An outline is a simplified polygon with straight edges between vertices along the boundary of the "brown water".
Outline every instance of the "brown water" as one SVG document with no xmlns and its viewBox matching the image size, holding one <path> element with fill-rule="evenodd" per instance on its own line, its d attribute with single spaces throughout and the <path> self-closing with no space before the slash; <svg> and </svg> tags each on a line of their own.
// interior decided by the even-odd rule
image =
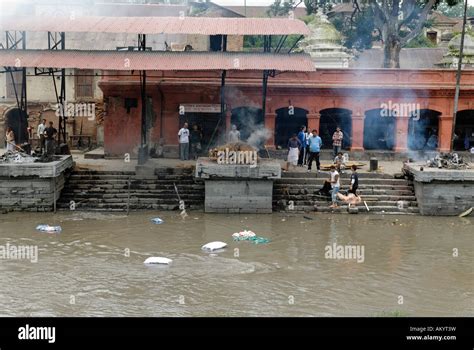
<svg viewBox="0 0 474 350">
<path fill-rule="evenodd" d="M 39 245 L 38 263 L 22 260 L 0 260 L 0 316 L 374 316 L 396 312 L 410 316 L 474 316 L 474 240 L 473 219 L 416 217 L 412 216 L 310 215 L 315 220 L 307 220 L 301 215 L 290 217 L 282 214 L 262 215 L 212 215 L 192 212 L 185 221 L 174 212 L 159 213 L 131 213 L 129 217 L 122 215 L 72 212 L 39 214 L 13 213 L 0 216 L 0 245 Z M 365 259 L 362 264 L 352 260 L 325 259 L 325 246 L 334 242 L 341 244 L 364 245 Z M 271 243 L 258 245 L 246 241 L 232 242 L 231 234 L 244 228 L 251 229 L 259 235 L 271 239 Z M 201 251 L 202 244 L 220 239 L 230 244 L 224 252 L 211 255 Z M 148 256 L 164 256 L 175 260 L 169 267 L 147 267 L 142 263 Z M 34 228 L 41 223 L 62 225 L 63 231 L 59 234 L 38 233 Z M 158 215 L 166 221 L 161 225 L 152 224 L 149 220 Z M 453 248 L 458 248 L 459 256 L 453 258 Z M 234 258 L 235 248 L 239 248 L 239 256 Z M 399 296 L 403 296 L 403 304 L 399 304 Z"/>
</svg>

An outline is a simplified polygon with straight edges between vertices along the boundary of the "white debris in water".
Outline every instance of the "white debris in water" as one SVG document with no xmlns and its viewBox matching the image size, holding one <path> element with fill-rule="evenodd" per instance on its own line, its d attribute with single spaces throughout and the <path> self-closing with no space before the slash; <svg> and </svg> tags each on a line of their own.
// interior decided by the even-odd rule
<svg viewBox="0 0 474 350">
<path fill-rule="evenodd" d="M 172 263 L 172 260 L 168 258 L 162 257 L 148 257 L 144 262 L 144 264 L 149 265 L 168 265 Z"/>
<path fill-rule="evenodd" d="M 227 248 L 227 243 L 226 243 L 219 241 L 215 241 L 206 244 L 202 246 L 202 250 L 211 251 L 213 251 L 225 248 L 226 246 Z"/>
</svg>

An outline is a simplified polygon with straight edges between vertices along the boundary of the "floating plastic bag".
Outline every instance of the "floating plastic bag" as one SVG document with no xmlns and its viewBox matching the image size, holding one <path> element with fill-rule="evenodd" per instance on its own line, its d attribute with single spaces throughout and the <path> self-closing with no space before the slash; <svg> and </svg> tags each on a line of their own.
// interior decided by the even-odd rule
<svg viewBox="0 0 474 350">
<path fill-rule="evenodd" d="M 52 226 L 44 224 L 41 224 L 37 226 L 36 229 L 37 230 L 41 232 L 54 233 L 58 233 L 62 231 L 62 230 L 61 226 Z"/>
<path fill-rule="evenodd" d="M 256 235 L 254 232 L 246 230 L 239 232 L 233 234 L 232 236 L 234 239 L 235 240 L 239 240 L 243 238 L 248 238 L 256 236 Z"/>
<path fill-rule="evenodd" d="M 144 262 L 144 264 L 149 265 L 167 265 L 171 264 L 172 260 L 168 258 L 162 257 L 148 257 Z"/>
<path fill-rule="evenodd" d="M 156 217 L 158 218 L 154 218 L 150 220 L 155 224 L 162 224 L 164 221 L 160 218 Z"/>
<path fill-rule="evenodd" d="M 213 251 L 225 248 L 227 245 L 226 243 L 218 241 L 214 241 L 206 244 L 202 246 L 202 250 L 209 251 Z"/>
</svg>

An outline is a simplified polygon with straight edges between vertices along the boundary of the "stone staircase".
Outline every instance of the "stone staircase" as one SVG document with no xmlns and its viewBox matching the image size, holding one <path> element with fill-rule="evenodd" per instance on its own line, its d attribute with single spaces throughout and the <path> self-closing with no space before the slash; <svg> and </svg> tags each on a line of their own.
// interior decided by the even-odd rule
<svg viewBox="0 0 474 350">
<path fill-rule="evenodd" d="M 129 202 L 129 210 L 175 210 L 179 209 L 179 203 L 174 184 L 176 184 L 180 198 L 184 203 L 186 209 L 202 209 L 204 202 L 204 183 L 194 179 L 193 168 L 160 168 L 155 170 L 155 176 L 146 178 L 137 177 L 135 172 L 119 171 L 95 171 L 75 170 L 68 178 L 57 205 L 58 209 L 70 210 L 72 200 L 75 206 L 75 210 L 100 211 L 126 211 Z M 130 191 L 128 191 L 128 184 L 130 180 Z"/>
<path fill-rule="evenodd" d="M 359 173 L 359 193 L 369 208 L 369 213 L 363 203 L 357 206 L 359 213 L 411 214 L 415 214 L 419 212 L 417 205 L 413 184 L 405 179 L 396 179 L 389 175 L 373 173 Z M 330 176 L 325 173 L 320 173 L 317 177 L 316 173 L 290 173 L 282 173 L 282 178 L 274 182 L 273 197 L 273 205 L 274 211 L 293 211 L 342 212 L 347 212 L 347 205 L 341 205 L 340 208 L 334 209 L 329 208 L 330 202 L 323 197 L 319 196 L 316 191 L 322 188 L 324 181 Z M 349 189 L 350 177 L 349 173 L 341 175 L 341 191 L 345 191 Z M 403 204 L 403 208 L 399 208 L 399 204 Z"/>
<path fill-rule="evenodd" d="M 135 172 L 119 171 L 97 171 L 75 170 L 67 179 L 56 208 L 60 210 L 70 210 L 72 200 L 76 210 L 97 211 L 126 211 L 128 202 L 130 210 L 179 210 L 179 201 L 174 187 L 175 183 L 180 197 L 185 203 L 185 208 L 191 210 L 202 210 L 204 206 L 204 182 L 195 179 L 193 169 L 189 168 L 160 168 L 155 170 L 155 176 L 143 178 L 137 176 Z M 419 213 L 412 183 L 405 179 L 396 179 L 388 175 L 372 173 L 359 173 L 359 192 L 369 208 L 369 213 L 363 203 L 357 206 L 359 213 L 414 214 Z M 322 212 L 347 212 L 347 206 L 343 205 L 337 209 L 329 209 L 330 202 L 315 193 L 322 187 L 324 180 L 328 178 L 328 174 L 322 173 L 318 176 L 314 173 L 282 173 L 282 178 L 274 182 L 273 195 L 273 211 Z M 342 191 L 347 190 L 349 183 L 349 174 L 343 174 L 341 180 Z M 403 201 L 403 208 L 398 207 L 400 201 Z M 130 180 L 130 194 L 127 188 Z M 289 209 L 292 200 L 293 209 Z"/>
</svg>

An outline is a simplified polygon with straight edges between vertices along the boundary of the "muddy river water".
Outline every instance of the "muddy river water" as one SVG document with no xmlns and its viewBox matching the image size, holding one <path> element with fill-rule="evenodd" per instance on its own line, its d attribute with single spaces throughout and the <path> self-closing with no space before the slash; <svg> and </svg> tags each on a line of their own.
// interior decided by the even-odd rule
<svg viewBox="0 0 474 350">
<path fill-rule="evenodd" d="M 474 218 L 433 218 L 413 216 L 349 215 L 318 214 L 289 216 L 285 214 L 257 215 L 214 215 L 191 212 L 184 221 L 176 212 L 142 212 L 129 215 L 75 212 L 56 213 L 11 213 L 0 216 L 0 247 L 27 245 L 38 247 L 37 262 L 3 257 L 0 261 L 0 316 L 370 316 L 400 314 L 410 316 L 474 316 Z M 326 246 L 363 246 L 363 260 L 330 258 Z M 247 228 L 271 241 L 266 244 L 257 244 L 247 241 L 234 242 L 231 234 Z M 174 263 L 166 267 L 147 267 L 142 262 L 151 255 L 172 258 Z M 201 251 L 201 245 L 216 240 L 227 242 L 228 248 L 216 255 Z M 58 234 L 41 233 L 34 230 L 37 224 L 61 225 L 63 231 Z M 165 222 L 160 225 L 153 224 L 149 219 L 160 216 Z"/>
</svg>

